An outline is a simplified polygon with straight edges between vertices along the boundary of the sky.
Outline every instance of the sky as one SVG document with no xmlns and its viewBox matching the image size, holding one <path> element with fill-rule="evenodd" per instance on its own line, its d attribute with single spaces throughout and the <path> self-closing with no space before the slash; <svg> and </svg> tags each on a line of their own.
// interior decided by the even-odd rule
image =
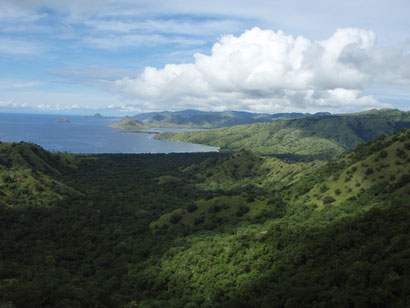
<svg viewBox="0 0 410 308">
<path fill-rule="evenodd" d="M 410 110 L 410 0 L 347 0 L 343 1 L 323 0 L 255 0 L 251 1 L 233 0 L 206 1 L 168 0 L 0 0 L 0 112 L 75 114 L 131 115 L 151 111 L 195 109 L 209 111 L 239 110 L 264 113 L 328 111 L 334 113 L 354 112 L 375 108 L 389 108 Z"/>
</svg>

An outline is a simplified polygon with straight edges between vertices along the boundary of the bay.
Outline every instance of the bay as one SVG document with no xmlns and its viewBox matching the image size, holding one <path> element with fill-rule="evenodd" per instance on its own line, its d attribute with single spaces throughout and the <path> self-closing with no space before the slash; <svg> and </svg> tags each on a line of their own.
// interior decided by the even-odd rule
<svg viewBox="0 0 410 308">
<path fill-rule="evenodd" d="M 172 153 L 195 152 L 210 152 L 217 151 L 218 148 L 196 144 L 159 140 L 153 139 L 156 134 L 132 133 L 120 133 L 115 129 L 108 127 L 115 122 L 107 118 L 101 118 L 80 116 L 58 115 L 18 114 L 0 113 L 0 141 L 5 142 L 29 142 L 37 144 L 49 151 L 75 153 Z M 153 132 L 184 131 L 189 129 L 161 129 L 148 130 Z M 66 118 L 69 122 L 56 122 L 62 117 Z"/>
</svg>

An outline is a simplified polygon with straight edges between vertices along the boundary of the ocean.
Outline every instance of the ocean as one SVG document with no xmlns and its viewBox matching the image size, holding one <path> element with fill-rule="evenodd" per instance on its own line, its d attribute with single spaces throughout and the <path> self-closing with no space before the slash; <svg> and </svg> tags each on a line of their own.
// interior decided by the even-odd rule
<svg viewBox="0 0 410 308">
<path fill-rule="evenodd" d="M 219 148 L 195 144 L 158 140 L 153 139 L 155 134 L 131 133 L 120 133 L 115 129 L 108 127 L 115 122 L 106 118 L 87 117 L 83 116 L 55 115 L 21 114 L 0 113 L 0 141 L 5 142 L 19 142 L 21 141 L 35 143 L 47 150 L 56 152 L 79 153 L 172 153 L 195 152 L 215 152 Z M 148 131 L 160 132 L 175 131 L 185 131 L 188 129 L 152 129 Z M 58 118 L 66 118 L 69 122 L 57 122 Z"/>
</svg>

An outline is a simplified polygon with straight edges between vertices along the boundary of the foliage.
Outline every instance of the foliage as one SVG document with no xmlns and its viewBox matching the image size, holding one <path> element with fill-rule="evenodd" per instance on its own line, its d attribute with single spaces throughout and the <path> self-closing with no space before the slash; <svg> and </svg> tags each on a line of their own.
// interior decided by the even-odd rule
<svg viewBox="0 0 410 308">
<path fill-rule="evenodd" d="M 328 115 L 286 120 L 278 120 L 271 123 L 258 123 L 250 125 L 241 125 L 213 130 L 196 131 L 177 133 L 165 133 L 154 137 L 160 139 L 183 141 L 217 146 L 224 150 L 248 149 L 261 154 L 277 155 L 294 159 L 335 159 L 342 153 L 355 147 L 361 143 L 376 139 L 381 134 L 390 135 L 404 127 L 410 128 L 410 112 L 403 112 L 396 110 L 385 109 L 380 111 L 375 110 L 356 114 L 338 115 Z"/>
<path fill-rule="evenodd" d="M 410 178 L 409 149 L 405 146 L 410 140 L 410 131 L 404 130 L 390 137 L 384 137 L 362 145 L 331 162 L 288 163 L 273 157 L 261 157 L 252 152 L 136 155 L 115 154 L 107 155 L 81 155 L 51 154 L 36 146 L 25 144 L 1 144 L 0 153 L 2 173 L 0 216 L 0 306 L 11 307 L 377 307 L 406 307 L 410 305 L 408 294 L 410 278 Z M 9 185 L 20 191 L 28 182 L 39 181 L 47 176 L 50 185 L 42 184 L 44 192 L 27 191 L 21 194 L 27 199 L 39 201 L 30 206 L 18 198 L 11 202 Z M 51 182 L 59 183 L 77 195 L 64 194 Z M 13 174 L 21 173 L 21 181 L 14 181 Z M 49 199 L 51 192 L 58 198 Z M 23 180 L 25 174 L 34 174 Z"/>
<path fill-rule="evenodd" d="M 143 124 L 153 127 L 204 128 L 217 128 L 256 123 L 269 122 L 279 119 L 286 119 L 306 117 L 322 114 L 329 114 L 327 113 L 320 113 L 313 115 L 306 113 L 288 113 L 268 114 L 264 114 L 235 111 L 221 112 L 206 112 L 194 110 L 183 110 L 185 111 L 168 112 L 166 111 L 162 112 L 144 113 L 132 117 L 145 123 Z"/>
</svg>

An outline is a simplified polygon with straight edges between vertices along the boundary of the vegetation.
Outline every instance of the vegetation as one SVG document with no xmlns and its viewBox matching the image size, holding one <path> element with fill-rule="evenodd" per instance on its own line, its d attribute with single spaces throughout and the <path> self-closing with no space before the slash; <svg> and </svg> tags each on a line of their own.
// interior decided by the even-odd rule
<svg viewBox="0 0 410 308">
<path fill-rule="evenodd" d="M 286 162 L 274 157 L 262 156 L 248 150 L 220 153 L 133 155 L 120 154 L 102 155 L 81 155 L 51 154 L 32 144 L 0 144 L 0 177 L 0 307 L 13 307 L 408 307 L 410 303 L 410 203 L 410 131 L 404 129 L 389 137 L 383 135 L 372 142 L 362 144 L 334 161 Z M 43 189 L 32 189 L 36 184 Z"/>
<path fill-rule="evenodd" d="M 81 195 L 81 193 L 56 179 L 56 177 L 66 171 L 76 167 L 77 160 L 68 154 L 53 154 L 45 151 L 38 146 L 27 143 L 12 144 L 8 143 L 0 143 L 0 206 L 4 207 L 29 206 L 50 206 L 65 196 L 75 197 Z"/>
<path fill-rule="evenodd" d="M 410 112 L 403 112 L 396 110 L 385 109 L 380 111 L 374 110 L 357 114 L 337 115 L 326 115 L 287 120 L 280 120 L 269 123 L 261 123 L 224 128 L 213 130 L 184 132 L 180 133 L 164 133 L 154 138 L 195 143 L 217 146 L 224 150 L 230 150 L 248 149 L 258 153 L 294 159 L 307 159 L 311 158 L 331 160 L 336 158 L 345 151 L 353 149 L 358 144 L 376 139 L 381 134 L 390 135 L 404 127 L 410 129 Z"/>
<path fill-rule="evenodd" d="M 132 117 L 143 122 L 152 127 L 204 128 L 210 128 L 231 127 L 231 126 L 266 122 L 270 122 L 274 120 L 306 117 L 313 116 L 308 113 L 289 113 L 267 114 L 254 113 L 234 111 L 224 112 L 205 112 L 194 110 L 183 110 L 185 111 L 168 112 L 166 111 L 162 112 L 144 113 Z M 314 115 L 321 115 L 328 114 L 330 113 L 318 113 Z"/>
</svg>

